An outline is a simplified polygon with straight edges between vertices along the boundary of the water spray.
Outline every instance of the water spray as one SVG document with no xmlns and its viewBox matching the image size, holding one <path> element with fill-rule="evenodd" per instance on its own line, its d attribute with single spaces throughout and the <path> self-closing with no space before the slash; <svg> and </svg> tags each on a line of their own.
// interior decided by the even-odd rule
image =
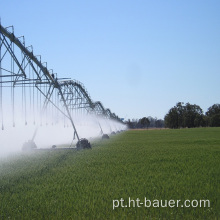
<svg viewBox="0 0 220 220">
<path fill-rule="evenodd" d="M 42 129 L 43 121 L 46 121 L 46 126 L 49 126 L 48 120 L 51 120 L 51 124 L 55 126 L 59 121 L 64 120 L 70 123 L 72 130 L 72 134 L 71 147 L 76 138 L 76 143 L 75 147 L 78 149 L 90 149 L 91 145 L 88 140 L 79 133 L 79 126 L 76 128 L 76 121 L 79 116 L 83 116 L 96 115 L 95 119 L 99 126 L 103 139 L 107 139 L 109 138 L 108 134 L 104 133 L 103 128 L 99 120 L 100 116 L 104 120 L 113 120 L 124 128 L 125 126 L 114 113 L 111 112 L 110 109 L 105 109 L 101 102 L 93 102 L 89 94 L 82 83 L 78 81 L 65 78 L 60 78 L 52 72 L 47 69 L 47 63 L 41 61 L 41 55 L 34 55 L 33 46 L 29 47 L 25 47 L 25 40 L 23 35 L 22 40 L 14 35 L 14 27 L 11 32 L 0 24 L 0 108 L 1 126 L 2 132 L 9 126 L 6 122 L 5 117 L 3 113 L 7 112 L 8 116 L 7 122 L 12 119 L 12 128 L 16 126 L 15 122 L 24 120 L 24 126 L 30 126 L 28 119 L 32 121 L 35 128 L 31 139 L 23 144 L 23 149 L 36 149 L 35 139 Z M 56 149 L 56 143 L 53 144 L 53 149 Z M 48 139 L 47 135 L 44 136 Z"/>
</svg>

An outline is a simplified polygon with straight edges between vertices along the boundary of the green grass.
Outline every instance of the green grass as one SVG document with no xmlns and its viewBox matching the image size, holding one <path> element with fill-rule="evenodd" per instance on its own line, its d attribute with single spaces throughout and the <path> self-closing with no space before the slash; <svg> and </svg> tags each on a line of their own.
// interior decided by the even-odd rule
<svg viewBox="0 0 220 220">
<path fill-rule="evenodd" d="M 0 219 L 120 219 L 220 219 L 220 128 L 200 128 L 198 129 L 161 130 L 130 131 L 111 137 L 111 140 L 102 140 L 94 142 L 92 150 L 79 151 L 67 150 L 40 152 L 29 154 L 22 154 L 0 162 Z M 210 208 L 188 208 L 176 207 L 172 208 L 136 207 L 124 208 L 120 207 L 113 210 L 113 200 L 123 198 L 127 202 L 129 197 L 143 201 L 145 197 L 151 200 L 165 200 L 208 199 L 211 203 Z"/>
</svg>

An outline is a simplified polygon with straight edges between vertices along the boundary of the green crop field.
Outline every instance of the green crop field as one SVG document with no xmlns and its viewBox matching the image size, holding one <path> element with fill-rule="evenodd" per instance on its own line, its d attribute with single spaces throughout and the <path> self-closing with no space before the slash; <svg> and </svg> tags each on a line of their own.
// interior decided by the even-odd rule
<svg viewBox="0 0 220 220">
<path fill-rule="evenodd" d="M 195 129 L 163 130 L 132 130 L 113 136 L 108 140 L 98 140 L 92 143 L 92 150 L 75 151 L 71 150 L 39 151 L 32 153 L 23 153 L 0 160 L 0 219 L 220 219 L 220 128 L 197 128 Z M 187 199 L 189 207 L 162 207 L 155 201 L 181 200 L 181 204 Z M 191 207 L 197 205 L 196 200 L 210 200 L 210 207 Z M 149 201 L 153 201 L 150 207 L 145 207 L 146 203 L 149 206 Z M 138 204 L 137 200 L 143 203 Z"/>
</svg>

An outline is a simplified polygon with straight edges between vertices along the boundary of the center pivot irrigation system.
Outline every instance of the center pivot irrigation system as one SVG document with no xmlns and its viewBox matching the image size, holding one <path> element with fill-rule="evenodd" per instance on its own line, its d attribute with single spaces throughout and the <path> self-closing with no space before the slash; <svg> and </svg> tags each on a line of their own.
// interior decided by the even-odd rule
<svg viewBox="0 0 220 220">
<path fill-rule="evenodd" d="M 83 84 L 77 81 L 66 78 L 58 78 L 57 74 L 47 68 L 47 63 L 41 61 L 41 55 L 34 55 L 32 46 L 26 46 L 24 36 L 18 37 L 14 36 L 14 26 L 4 27 L 0 24 L 0 109 L 1 129 L 4 130 L 5 107 L 4 105 L 10 106 L 10 119 L 13 127 L 16 127 L 16 117 L 23 118 L 25 126 L 29 124 L 28 119 L 31 115 L 35 129 L 32 139 L 27 142 L 23 145 L 23 149 L 37 148 L 34 140 L 39 127 L 45 118 L 54 118 L 52 123 L 56 123 L 56 120 L 62 118 L 63 121 L 68 120 L 73 130 L 73 139 L 77 139 L 76 148 L 78 149 L 91 148 L 89 141 L 85 138 L 80 137 L 74 122 L 74 119 L 80 115 L 87 114 L 96 116 L 96 123 L 99 128 L 103 138 L 108 138 L 108 135 L 103 133 L 102 127 L 99 121 L 100 117 L 108 123 L 108 121 L 112 120 L 123 125 L 123 122 L 113 113 L 109 109 L 105 109 L 101 102 L 93 102 Z M 109 122 L 110 130 L 112 130 L 111 126 Z"/>
</svg>

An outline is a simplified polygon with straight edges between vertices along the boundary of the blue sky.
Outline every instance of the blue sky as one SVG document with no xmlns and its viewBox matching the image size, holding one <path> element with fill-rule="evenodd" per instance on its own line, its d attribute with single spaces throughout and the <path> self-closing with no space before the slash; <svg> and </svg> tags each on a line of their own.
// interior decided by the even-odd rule
<svg viewBox="0 0 220 220">
<path fill-rule="evenodd" d="M 61 77 L 69 77 L 80 81 L 84 84 L 94 101 L 101 101 L 105 107 L 110 109 L 121 117 L 131 118 L 139 118 L 147 116 L 163 118 L 168 111 L 172 107 L 179 101 L 200 105 L 204 112 L 213 104 L 220 102 L 220 1 L 186 0 L 182 1 L 170 0 L 141 1 L 121 0 L 111 0 L 76 1 L 72 0 L 54 1 L 45 0 L 33 1 L 24 0 L 18 1 L 6 1 L 0 0 L 0 10 L 1 22 L 3 26 L 14 25 L 16 36 L 25 35 L 26 45 L 34 45 L 34 54 L 42 56 L 42 61 L 47 61 L 48 69 L 52 69 Z"/>
</svg>

